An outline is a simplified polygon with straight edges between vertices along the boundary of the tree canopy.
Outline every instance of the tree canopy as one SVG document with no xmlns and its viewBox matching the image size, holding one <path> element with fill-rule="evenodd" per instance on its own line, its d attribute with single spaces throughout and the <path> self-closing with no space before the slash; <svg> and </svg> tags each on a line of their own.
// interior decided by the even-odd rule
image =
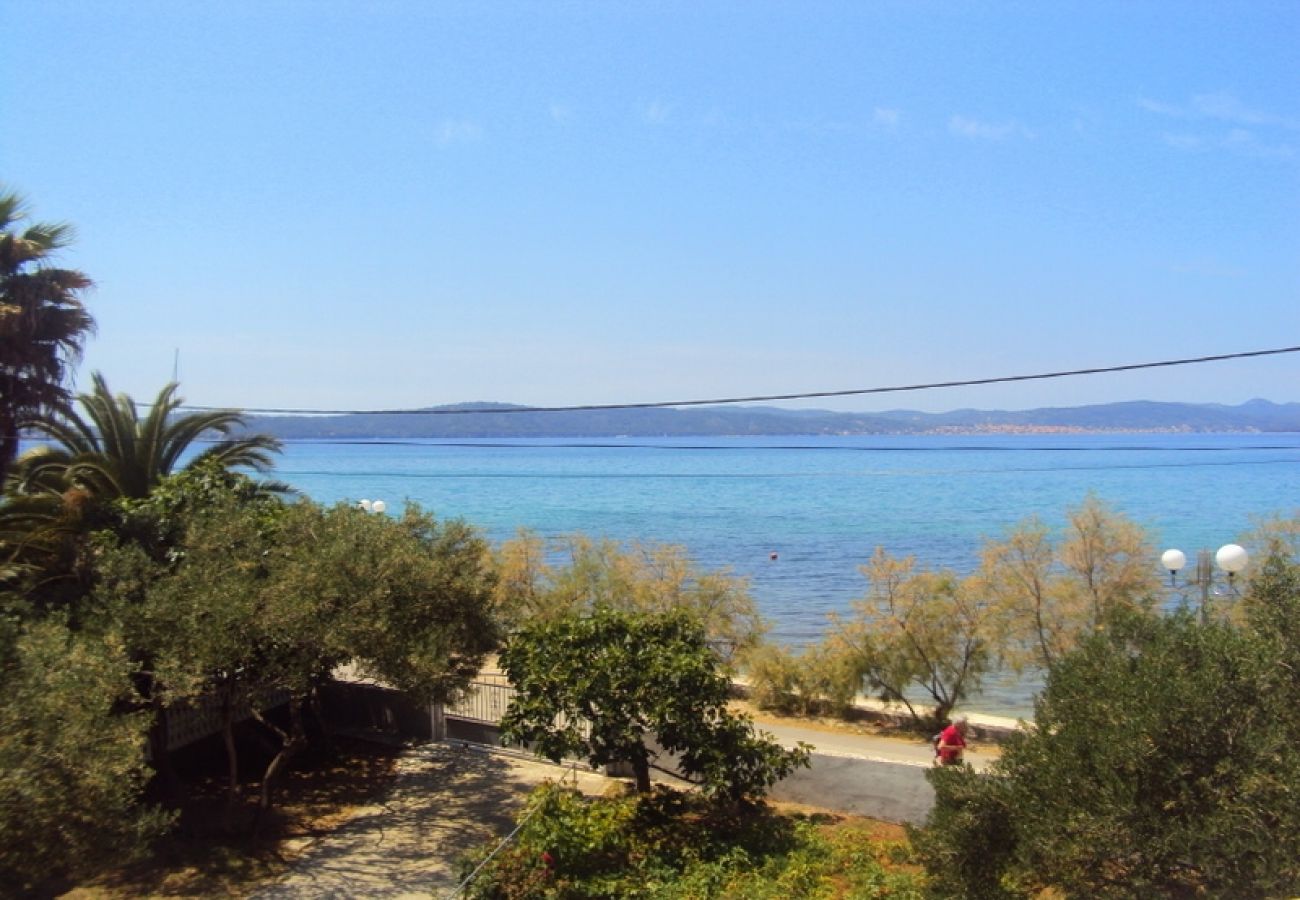
<svg viewBox="0 0 1300 900">
<path fill-rule="evenodd" d="M 1022 522 L 1000 538 L 986 541 L 977 571 L 963 577 L 950 570 L 924 570 L 913 557 L 897 558 L 878 547 L 869 563 L 859 568 L 870 584 L 865 596 L 853 604 L 852 614 L 832 617 L 833 627 L 823 639 L 796 656 L 784 649 L 761 647 L 746 656 L 756 697 L 767 707 L 844 708 L 864 686 L 885 700 L 903 705 L 915 724 L 930 727 L 943 722 L 956 705 L 978 692 L 986 677 L 1000 668 L 1042 670 L 1100 628 L 1108 615 L 1118 610 L 1152 614 L 1158 589 L 1149 543 L 1142 528 L 1091 496 L 1067 513 L 1067 525 L 1059 537 L 1035 517 Z"/>
<path fill-rule="evenodd" d="M 1151 561 L 1155 555 L 1143 529 L 1090 494 L 1079 507 L 1068 510 L 1064 537 L 1056 541 L 1047 527 L 1034 517 L 1022 522 L 1001 539 L 988 541 L 983 550 L 977 590 L 998 602 L 1006 617 L 1007 636 L 1006 659 L 1014 665 L 1045 668 L 1096 630 L 1110 612 L 1119 609 L 1151 612 L 1160 587 Z"/>
<path fill-rule="evenodd" d="M 1185 610 L 1157 618 L 1118 607 L 1105 615 L 1103 628 L 1052 661 L 1035 713 L 1035 728 L 1014 736 L 988 773 L 944 769 L 933 773 L 937 805 L 916 842 L 939 886 L 953 896 L 992 896 L 1054 887 L 1071 896 L 1292 896 L 1300 885 L 1300 720 L 1296 702 L 1294 613 L 1300 605 L 1296 564 L 1276 555 L 1253 584 L 1248 625 L 1201 619 Z"/>
<path fill-rule="evenodd" d="M 129 645 L 149 665 L 151 697 L 164 706 L 188 702 L 216 690 L 229 708 L 247 704 L 257 713 L 268 698 L 278 694 L 289 698 L 290 728 L 264 722 L 281 742 L 281 755 L 272 761 L 264 785 L 305 742 L 300 715 L 317 689 L 344 663 L 425 699 L 444 699 L 466 685 L 498 641 L 487 546 L 463 521 L 440 522 L 411 505 L 400 518 L 372 515 L 344 504 L 328 508 L 306 501 L 282 505 L 231 497 L 199 506 L 188 514 L 171 560 L 160 566 L 136 540 L 115 540 L 98 549 L 95 606 L 112 621 L 121 622 Z"/>
<path fill-rule="evenodd" d="M 602 605 L 587 615 L 529 623 L 513 635 L 499 658 L 517 692 L 502 722 L 502 740 L 533 745 L 537 753 L 557 762 L 569 756 L 585 756 L 593 767 L 621 762 L 631 764 L 639 791 L 650 790 L 649 766 L 660 753 L 672 754 L 681 773 L 699 780 L 706 793 L 737 800 L 758 795 L 808 760 L 806 749 L 786 750 L 755 732 L 751 721 L 727 710 L 731 684 L 715 652 L 708 645 L 703 627 L 686 612 L 626 613 Z"/>
<path fill-rule="evenodd" d="M 119 634 L 78 634 L 55 618 L 18 624 L 0 619 L 0 815 L 0 894 L 25 894 L 59 877 L 86 873 L 109 861 L 125 861 L 140 853 L 148 840 L 162 831 L 169 818 L 139 799 L 150 773 L 142 751 L 150 720 L 148 714 L 127 712 L 134 697 L 130 676 L 132 668 Z"/>
<path fill-rule="evenodd" d="M 884 699 L 905 705 L 914 720 L 932 726 L 943 723 L 952 707 L 978 688 L 995 661 L 999 610 L 973 586 L 973 579 L 962 580 L 949 571 L 916 571 L 914 558 L 895 559 L 878 547 L 870 564 L 861 568 L 871 584 L 867 596 L 854 604 L 854 616 L 839 620 L 837 632 L 831 643 L 848 649 L 860 677 Z M 919 690 L 932 705 L 927 715 L 910 698 Z"/>
</svg>

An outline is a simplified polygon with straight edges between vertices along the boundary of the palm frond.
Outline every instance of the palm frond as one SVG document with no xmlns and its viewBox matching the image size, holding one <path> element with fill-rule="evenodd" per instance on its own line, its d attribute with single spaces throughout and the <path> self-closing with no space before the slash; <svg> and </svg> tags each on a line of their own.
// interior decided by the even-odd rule
<svg viewBox="0 0 1300 900">
<path fill-rule="evenodd" d="M 31 420 L 32 427 L 55 443 L 55 447 L 36 454 L 20 473 L 25 483 L 75 485 L 101 498 L 146 496 L 155 485 L 178 467 L 182 458 L 205 434 L 227 435 L 244 423 L 241 414 L 231 410 L 178 414 L 183 401 L 177 394 L 178 384 L 166 384 L 142 419 L 135 403 L 127 394 L 113 394 L 101 372 L 93 375 L 92 391 L 78 395 L 84 416 L 63 402 L 55 404 L 52 413 Z M 220 441 L 196 456 L 188 465 L 215 460 L 223 469 L 246 468 L 263 473 L 273 467 L 273 455 L 281 450 L 281 441 L 265 434 Z"/>
</svg>

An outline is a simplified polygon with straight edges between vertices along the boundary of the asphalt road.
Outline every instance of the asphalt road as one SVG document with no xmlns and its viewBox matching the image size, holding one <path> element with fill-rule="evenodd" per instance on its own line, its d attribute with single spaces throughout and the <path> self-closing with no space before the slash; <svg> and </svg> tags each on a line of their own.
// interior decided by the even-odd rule
<svg viewBox="0 0 1300 900">
<path fill-rule="evenodd" d="M 811 768 L 799 771 L 775 786 L 768 795 L 774 800 L 798 803 L 850 814 L 862 815 L 890 822 L 922 824 L 934 801 L 934 794 L 924 775 L 929 767 L 813 753 Z"/>
<path fill-rule="evenodd" d="M 794 746 L 799 740 L 814 746 L 810 768 L 800 770 L 774 787 L 769 795 L 775 800 L 805 804 L 844 813 L 862 815 L 892 822 L 922 824 L 934 801 L 933 791 L 925 777 L 933 762 L 933 750 L 925 740 L 905 740 L 823 731 L 780 724 L 759 723 L 759 729 L 770 733 L 785 746 Z M 967 760 L 978 769 L 986 767 L 993 758 L 989 753 L 976 749 L 968 751 Z"/>
</svg>

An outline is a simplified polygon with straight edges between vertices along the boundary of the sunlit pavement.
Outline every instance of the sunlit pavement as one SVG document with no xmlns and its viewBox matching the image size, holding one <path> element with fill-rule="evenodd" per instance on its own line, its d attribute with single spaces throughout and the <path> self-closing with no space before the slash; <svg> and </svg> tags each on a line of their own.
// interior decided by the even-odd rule
<svg viewBox="0 0 1300 900">
<path fill-rule="evenodd" d="M 846 814 L 862 815 L 893 822 L 920 824 L 934 803 L 934 794 L 924 775 L 933 765 L 933 746 L 921 739 L 912 741 L 818 730 L 783 724 L 760 723 L 759 729 L 768 732 L 784 746 L 792 747 L 800 740 L 814 747 L 810 768 L 800 770 L 775 786 L 770 795 L 775 800 L 804 804 Z M 967 751 L 966 759 L 974 768 L 982 770 L 990 764 L 995 755 L 978 747 Z"/>
</svg>

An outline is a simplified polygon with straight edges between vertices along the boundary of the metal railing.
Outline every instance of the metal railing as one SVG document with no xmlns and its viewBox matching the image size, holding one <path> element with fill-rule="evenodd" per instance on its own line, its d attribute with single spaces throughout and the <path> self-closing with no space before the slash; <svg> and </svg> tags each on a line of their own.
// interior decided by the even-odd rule
<svg viewBox="0 0 1300 900">
<path fill-rule="evenodd" d="M 443 716 L 490 725 L 499 725 L 512 699 L 517 692 L 504 675 L 481 675 L 472 682 L 464 693 L 457 701 L 444 704 Z M 590 736 L 591 722 L 579 719 L 580 732 L 585 739 Z M 570 720 L 562 715 L 556 717 L 556 724 L 563 728 Z"/>
<path fill-rule="evenodd" d="M 499 724 L 516 691 L 503 676 L 479 675 L 468 687 L 462 696 L 454 702 L 444 704 L 444 715 L 491 724 Z"/>
</svg>

